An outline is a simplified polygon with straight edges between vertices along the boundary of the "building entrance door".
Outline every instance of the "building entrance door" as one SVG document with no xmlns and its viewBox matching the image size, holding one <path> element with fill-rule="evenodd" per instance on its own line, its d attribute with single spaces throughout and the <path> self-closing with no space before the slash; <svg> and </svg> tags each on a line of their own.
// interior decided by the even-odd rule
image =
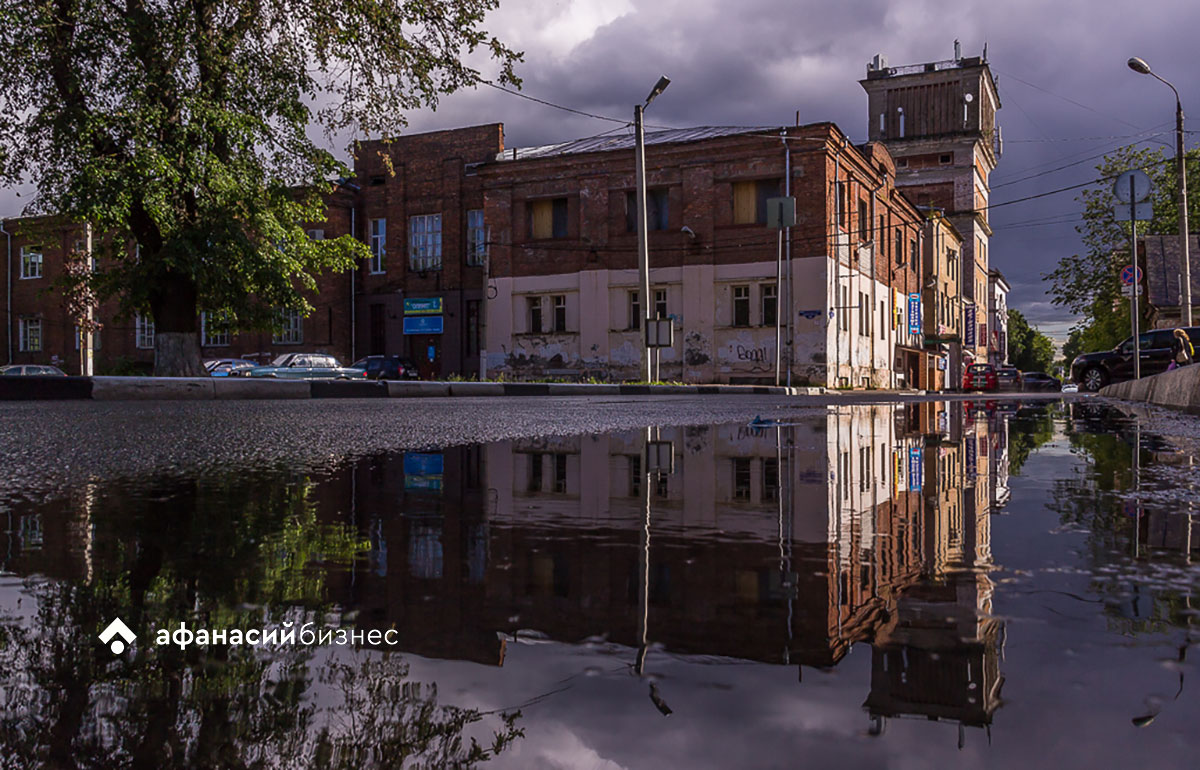
<svg viewBox="0 0 1200 770">
<path fill-rule="evenodd" d="M 411 357 L 416 364 L 422 380 L 434 380 L 441 377 L 441 335 L 410 335 Z"/>
</svg>

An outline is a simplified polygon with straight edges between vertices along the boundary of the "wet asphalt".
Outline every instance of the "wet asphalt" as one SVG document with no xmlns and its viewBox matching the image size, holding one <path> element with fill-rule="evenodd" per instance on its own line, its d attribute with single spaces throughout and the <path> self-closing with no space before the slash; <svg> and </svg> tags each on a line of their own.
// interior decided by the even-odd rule
<svg viewBox="0 0 1200 770">
<path fill-rule="evenodd" d="M 210 472 L 277 467 L 320 469 L 346 460 L 379 453 L 540 436 L 589 434 L 659 425 L 694 425 L 749 421 L 757 417 L 776 419 L 835 404 L 888 403 L 946 399 L 942 397 L 865 393 L 805 397 L 757 396 L 539 397 L 512 398 L 366 399 L 291 401 L 149 401 L 103 402 L 81 401 L 0 402 L 0 505 L 15 499 L 37 499 L 78 489 L 90 481 L 136 478 L 147 475 L 189 476 Z M 1020 394 L 1003 398 L 1059 398 L 1058 394 Z"/>
</svg>

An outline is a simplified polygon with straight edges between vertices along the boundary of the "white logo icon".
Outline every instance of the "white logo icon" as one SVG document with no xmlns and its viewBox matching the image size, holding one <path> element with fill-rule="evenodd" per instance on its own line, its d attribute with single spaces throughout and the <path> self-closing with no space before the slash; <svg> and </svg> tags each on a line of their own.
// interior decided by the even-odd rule
<svg viewBox="0 0 1200 770">
<path fill-rule="evenodd" d="M 136 636 L 121 619 L 115 618 L 99 636 L 99 638 L 103 643 L 108 644 L 110 648 L 115 655 L 121 654 L 125 649 L 127 644 L 132 642 Z M 113 639 L 118 635 L 123 638 L 119 639 Z"/>
</svg>

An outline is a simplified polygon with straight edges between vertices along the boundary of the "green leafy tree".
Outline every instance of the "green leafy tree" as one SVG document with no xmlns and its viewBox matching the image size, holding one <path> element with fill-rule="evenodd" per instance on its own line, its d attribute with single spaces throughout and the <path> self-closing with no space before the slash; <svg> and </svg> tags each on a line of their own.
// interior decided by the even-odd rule
<svg viewBox="0 0 1200 770">
<path fill-rule="evenodd" d="M 1023 371 L 1049 371 L 1055 357 L 1053 343 L 1049 337 L 1028 324 L 1027 320 L 1019 310 L 1008 309 L 1008 352 L 1010 364 Z"/>
<path fill-rule="evenodd" d="M 39 192 L 30 212 L 53 213 L 96 228 L 103 273 L 81 276 L 104 297 L 120 296 L 125 313 L 148 310 L 156 325 L 156 374 L 202 374 L 197 331 L 198 310 L 208 310 L 231 328 L 267 328 L 276 323 L 279 307 L 311 312 L 304 290 L 314 291 L 319 273 L 349 269 L 367 250 L 350 236 L 320 242 L 306 238 L 304 223 L 323 220 L 330 180 L 348 175 L 348 169 L 308 136 L 311 130 L 393 136 L 404 127 L 404 111 L 437 105 L 440 96 L 479 83 L 485 76 L 471 64 L 496 63 L 499 82 L 517 83 L 512 67 L 521 57 L 482 29 L 484 16 L 499 0 L 128 0 L 119 4 L 89 0 L 0 0 L 0 46 L 6 60 L 0 71 L 0 183 L 33 181 Z"/>
<path fill-rule="evenodd" d="M 1083 253 L 1061 258 L 1056 269 L 1043 276 L 1051 285 L 1052 302 L 1082 317 L 1063 350 L 1068 363 L 1079 353 L 1112 348 L 1129 335 L 1131 326 L 1128 303 L 1120 294 L 1119 272 L 1129 261 L 1130 224 L 1116 221 L 1112 206 L 1117 202 L 1112 191 L 1114 177 L 1129 169 L 1143 169 L 1151 179 L 1153 219 L 1138 225 L 1139 233 L 1174 234 L 1178 229 L 1177 172 L 1173 157 L 1166 156 L 1161 148 L 1124 147 L 1106 156 L 1098 166 L 1097 183 L 1084 189 L 1078 200 L 1083 206 L 1083 223 L 1076 228 L 1082 237 L 1085 248 Z M 1200 151 L 1189 151 L 1188 165 L 1189 219 L 1195 222 L 1200 214 L 1200 202 L 1195 194 L 1200 188 Z"/>
</svg>

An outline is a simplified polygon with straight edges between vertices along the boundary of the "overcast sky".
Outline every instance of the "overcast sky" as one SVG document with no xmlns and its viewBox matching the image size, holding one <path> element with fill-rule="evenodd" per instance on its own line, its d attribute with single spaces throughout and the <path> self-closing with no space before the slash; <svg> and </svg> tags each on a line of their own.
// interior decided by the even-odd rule
<svg viewBox="0 0 1200 770">
<path fill-rule="evenodd" d="M 1200 122 L 1200 93 L 1186 57 L 1194 53 L 1194 30 L 1200 29 L 1200 5 L 1166 0 L 1145 0 L 1135 5 L 1076 0 L 960 0 L 954 4 L 929 0 L 847 0 L 841 3 L 794 0 L 505 0 L 489 17 L 488 28 L 526 56 L 519 70 L 526 94 L 588 112 L 625 119 L 662 73 L 673 82 L 647 113 L 647 123 L 666 126 L 792 124 L 799 109 L 802 122 L 834 121 L 856 141 L 866 138 L 866 96 L 858 84 L 872 55 L 884 52 L 893 66 L 952 58 L 954 39 L 960 39 L 964 56 L 979 55 L 985 42 L 999 88 L 1005 152 L 992 179 L 994 204 L 1087 181 L 1094 176 L 1095 155 L 1148 136 L 1173 146 L 1173 101 L 1167 86 L 1128 70 L 1125 60 L 1138 54 L 1180 89 L 1186 111 L 1191 106 Z M 1061 339 L 1073 320 L 1045 297 L 1041 277 L 1060 257 L 1081 249 L 1073 224 L 1079 210 L 1074 191 L 994 209 L 991 259 L 1014 287 L 1009 301 L 1045 331 Z M 437 111 L 411 114 L 410 130 L 421 131 L 495 121 L 504 122 L 507 146 L 526 146 L 592 135 L 613 129 L 615 124 L 562 112 L 484 87 L 445 98 Z M 17 214 L 22 204 L 10 190 L 0 191 L 0 214 Z M 1071 163 L 1076 165 L 1008 185 L 1004 183 Z"/>
</svg>

